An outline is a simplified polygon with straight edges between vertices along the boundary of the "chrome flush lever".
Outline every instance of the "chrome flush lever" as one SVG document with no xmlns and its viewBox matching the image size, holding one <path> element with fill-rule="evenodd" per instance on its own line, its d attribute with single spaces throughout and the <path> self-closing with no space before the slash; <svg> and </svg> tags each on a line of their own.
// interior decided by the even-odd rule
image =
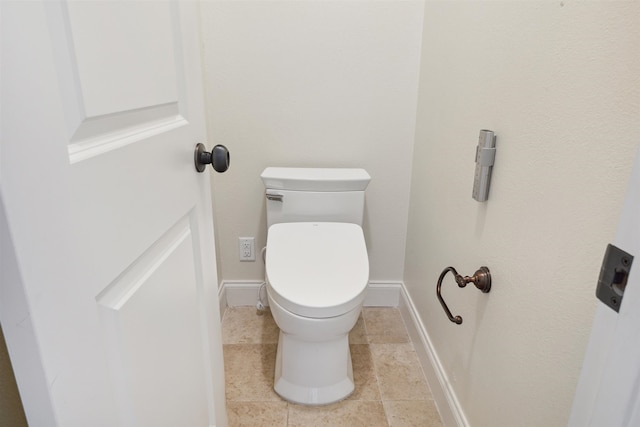
<svg viewBox="0 0 640 427">
<path fill-rule="evenodd" d="M 449 319 L 451 321 L 457 324 L 461 324 L 463 320 L 461 316 L 453 316 L 441 295 L 441 286 L 444 278 L 448 272 L 452 272 L 456 282 L 460 288 L 466 287 L 467 283 L 472 283 L 480 290 L 484 293 L 488 293 L 491 288 L 491 275 L 488 267 L 482 266 L 471 277 L 459 275 L 454 267 L 448 267 L 444 269 L 439 278 L 437 284 L 437 297 Z"/>
<path fill-rule="evenodd" d="M 271 194 L 267 193 L 266 196 L 267 199 L 272 201 L 283 202 L 283 197 L 285 196 L 278 194 Z"/>
</svg>

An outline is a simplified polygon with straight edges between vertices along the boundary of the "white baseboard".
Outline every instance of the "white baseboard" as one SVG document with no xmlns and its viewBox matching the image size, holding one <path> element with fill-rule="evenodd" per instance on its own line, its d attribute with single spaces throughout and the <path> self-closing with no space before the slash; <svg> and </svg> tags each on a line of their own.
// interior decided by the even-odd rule
<svg viewBox="0 0 640 427">
<path fill-rule="evenodd" d="M 220 307 L 221 315 L 227 307 L 250 306 L 255 306 L 257 302 L 259 288 L 263 282 L 261 281 L 228 281 L 223 281 L 219 291 Z M 373 281 L 369 283 L 369 288 L 363 306 L 392 307 L 397 307 L 399 303 L 402 283 L 398 282 L 385 282 Z M 268 305 L 266 298 L 263 298 L 263 304 Z"/>
<path fill-rule="evenodd" d="M 400 299 L 401 287 L 402 286 L 400 282 L 392 282 L 370 281 L 368 287 L 366 298 L 365 296 L 364 306 L 369 307 L 398 307 Z"/>
<path fill-rule="evenodd" d="M 263 282 L 261 281 L 248 281 L 230 280 L 228 281 L 223 281 L 221 288 L 224 290 L 226 306 L 230 307 L 249 306 L 255 306 L 258 300 L 258 291 Z M 263 298 L 263 303 L 268 304 L 267 298 Z"/>
<path fill-rule="evenodd" d="M 433 397 L 445 427 L 470 427 L 459 402 L 451 387 L 445 372 L 430 339 L 428 334 L 403 283 L 401 287 L 399 308 L 404 321 L 427 380 L 430 386 Z"/>
<path fill-rule="evenodd" d="M 226 290 L 224 286 L 220 285 L 218 289 L 219 308 L 219 312 L 220 320 L 222 321 L 225 311 L 227 307 L 227 303 Z"/>
</svg>

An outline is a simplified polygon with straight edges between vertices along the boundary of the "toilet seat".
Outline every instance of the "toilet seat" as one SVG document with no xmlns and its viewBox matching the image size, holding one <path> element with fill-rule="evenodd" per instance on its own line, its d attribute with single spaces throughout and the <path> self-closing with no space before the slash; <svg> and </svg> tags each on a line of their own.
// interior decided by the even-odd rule
<svg viewBox="0 0 640 427">
<path fill-rule="evenodd" d="M 267 284 L 270 297 L 287 310 L 300 316 L 315 318 L 327 318 L 341 315 L 362 304 L 369 276 L 368 257 L 363 233 L 360 225 L 347 223 L 311 222 L 273 224 L 268 230 L 266 262 Z"/>
</svg>

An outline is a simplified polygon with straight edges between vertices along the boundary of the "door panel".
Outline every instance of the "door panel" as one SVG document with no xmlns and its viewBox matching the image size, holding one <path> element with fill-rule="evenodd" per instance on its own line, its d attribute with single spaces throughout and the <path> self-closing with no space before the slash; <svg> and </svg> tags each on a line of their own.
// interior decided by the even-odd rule
<svg viewBox="0 0 640 427">
<path fill-rule="evenodd" d="M 71 163 L 108 151 L 187 124 L 185 112 L 188 102 L 185 90 L 183 63 L 182 34 L 176 5 L 168 2 L 72 2 L 46 4 L 47 16 L 53 45 L 55 62 L 69 135 L 69 151 Z"/>
<path fill-rule="evenodd" d="M 174 40 L 178 34 L 173 28 L 171 4 L 166 2 L 70 2 L 66 4 L 69 42 L 69 48 L 75 58 L 82 103 L 87 117 L 94 117 L 169 103 L 177 101 L 175 47 Z"/>
<path fill-rule="evenodd" d="M 11 356 L 23 360 L 16 364 L 16 374 L 30 424 L 70 426 L 164 425 L 204 426 L 225 424 L 224 385 L 210 194 L 208 175 L 195 172 L 192 155 L 196 142 L 206 142 L 196 4 L 189 2 L 3 2 L 2 19 L 2 195 L 21 279 L 0 302 L 0 316 Z M 38 414 L 46 407 L 52 408 L 44 420 Z M 30 384 L 38 384 L 38 389 L 30 394 Z"/>
<path fill-rule="evenodd" d="M 198 319 L 198 301 L 202 284 L 197 281 L 192 232 L 188 217 L 179 222 L 98 296 L 111 374 L 118 381 L 115 385 L 116 399 L 120 409 L 126 415 L 126 425 L 207 425 L 205 378 L 201 370 L 205 364 Z M 154 402 L 153 406 L 147 404 L 150 399 Z M 200 392 L 192 393 L 193 387 Z"/>
</svg>

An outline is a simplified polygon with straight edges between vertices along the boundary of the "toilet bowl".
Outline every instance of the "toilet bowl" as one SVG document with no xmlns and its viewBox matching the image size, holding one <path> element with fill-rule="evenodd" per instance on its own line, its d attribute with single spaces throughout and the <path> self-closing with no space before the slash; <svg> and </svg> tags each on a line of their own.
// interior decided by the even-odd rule
<svg viewBox="0 0 640 427">
<path fill-rule="evenodd" d="M 266 257 L 266 285 L 269 303 L 275 321 L 280 329 L 274 377 L 274 390 L 287 401 L 308 405 L 324 405 L 344 399 L 354 391 L 354 385 L 348 334 L 357 322 L 365 296 L 369 275 L 368 258 L 364 235 L 361 227 L 364 203 L 364 191 L 370 179 L 363 169 L 306 169 L 268 168 L 261 174 L 266 187 L 268 231 Z"/>
</svg>

